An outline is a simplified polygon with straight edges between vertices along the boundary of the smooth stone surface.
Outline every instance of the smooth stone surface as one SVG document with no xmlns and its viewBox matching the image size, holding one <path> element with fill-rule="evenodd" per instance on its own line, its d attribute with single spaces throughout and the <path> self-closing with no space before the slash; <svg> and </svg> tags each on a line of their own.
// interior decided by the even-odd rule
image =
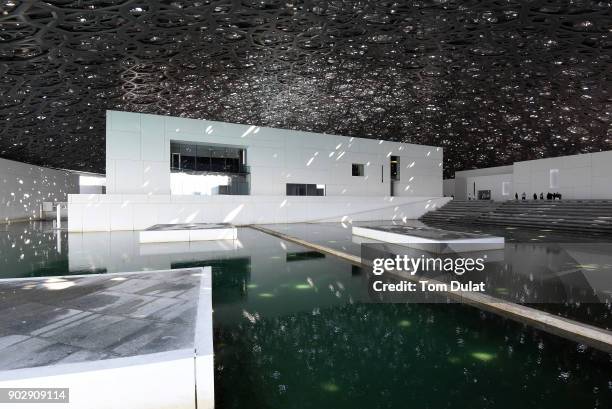
<svg viewBox="0 0 612 409">
<path fill-rule="evenodd" d="M 129 407 L 138 408 L 174 407 L 179 408 L 214 407 L 212 324 L 211 268 L 207 267 L 147 272 L 0 280 L 0 306 L 3 312 L 0 316 L 0 387 L 70 387 L 70 408 L 103 408 L 108 402 L 95 396 L 112 396 L 115 401 L 131 402 Z M 161 387 L 148 389 L 156 383 Z M 147 393 L 137 391 L 146 387 Z"/>
<path fill-rule="evenodd" d="M 235 240 L 237 237 L 237 229 L 229 224 L 218 224 L 197 223 L 193 224 L 161 224 L 155 225 L 139 233 L 139 243 L 158 243 L 194 241 L 221 240 Z"/>
<path fill-rule="evenodd" d="M 372 226 L 364 227 L 352 226 L 352 233 L 355 235 L 384 242 L 400 244 L 419 249 L 436 253 L 455 252 L 468 252 L 482 250 L 490 250 L 503 249 L 505 244 L 503 237 L 499 237 L 481 234 L 470 233 L 427 228 L 416 228 L 405 226 L 396 226 L 385 225 L 381 226 Z"/>
</svg>

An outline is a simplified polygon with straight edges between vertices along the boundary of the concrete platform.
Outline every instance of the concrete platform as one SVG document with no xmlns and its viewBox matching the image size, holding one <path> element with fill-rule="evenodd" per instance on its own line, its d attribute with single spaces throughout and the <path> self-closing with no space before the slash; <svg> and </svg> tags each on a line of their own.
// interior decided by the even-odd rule
<svg viewBox="0 0 612 409">
<path fill-rule="evenodd" d="M 235 240 L 237 237 L 237 230 L 234 226 L 227 224 L 195 223 L 191 224 L 160 224 L 152 226 L 139 233 L 139 243 L 146 243 L 188 242 L 193 241 L 218 240 Z"/>
<path fill-rule="evenodd" d="M 241 241 L 237 239 L 233 240 L 209 240 L 205 241 L 181 242 L 147 243 L 141 243 L 137 247 L 138 254 L 141 256 L 155 256 L 181 254 L 191 254 L 217 252 L 235 251 L 243 247 Z"/>
<path fill-rule="evenodd" d="M 399 244 L 418 249 L 435 253 L 460 252 L 469 252 L 474 251 L 503 249 L 505 245 L 504 238 L 495 236 L 428 228 L 416 228 L 407 226 L 387 225 L 382 226 L 352 227 L 352 234 L 387 243 Z"/>
<path fill-rule="evenodd" d="M 55 403 L 56 408 L 194 408 L 214 408 L 211 275 L 211 268 L 207 267 L 147 272 L 0 280 L 0 338 L 0 388 L 69 388 L 70 403 Z M 5 408 L 29 406 L 21 403 L 1 405 Z"/>
</svg>

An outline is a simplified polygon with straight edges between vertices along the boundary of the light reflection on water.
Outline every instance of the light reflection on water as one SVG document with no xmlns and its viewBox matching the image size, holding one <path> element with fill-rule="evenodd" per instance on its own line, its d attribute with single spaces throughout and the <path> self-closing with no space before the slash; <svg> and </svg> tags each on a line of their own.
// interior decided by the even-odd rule
<svg viewBox="0 0 612 409">
<path fill-rule="evenodd" d="M 509 233 L 506 229 L 493 226 L 463 226 L 449 225 L 439 226 L 446 230 L 463 231 L 504 237 L 506 242 L 504 250 L 488 251 L 487 268 L 480 274 L 474 272 L 462 277 L 467 280 L 486 281 L 489 295 L 525 304 L 541 310 L 608 329 L 612 329 L 612 237 L 569 234 L 547 230 L 514 228 Z M 266 228 L 367 259 L 369 251 L 363 252 L 362 244 L 376 242 L 372 240 L 352 235 L 350 223 L 297 223 L 293 224 L 265 225 Z M 390 222 L 356 222 L 358 226 L 377 225 L 401 225 L 420 228 L 428 226 L 419 221 L 410 220 Z M 412 257 L 418 257 L 419 251 L 414 251 Z M 538 237 L 538 241 L 533 241 L 533 237 Z"/>
<path fill-rule="evenodd" d="M 612 402 L 612 366 L 609 356 L 474 309 L 459 305 L 365 304 L 364 277 L 344 263 L 330 258 L 305 260 L 271 266 L 264 276 L 222 262 L 213 266 L 213 298 L 215 313 L 215 373 L 217 407 L 224 408 L 261 407 L 266 408 L 393 408 L 416 407 L 443 408 L 513 408 L 526 405 L 539 408 L 577 407 L 608 407 Z M 241 282 L 236 282 L 236 271 L 242 271 Z"/>
<path fill-rule="evenodd" d="M 74 234 L 61 233 L 60 238 L 44 224 L 7 225 L 0 235 L 2 276 L 56 275 L 95 272 L 150 270 L 206 265 L 213 266 L 213 283 L 216 399 L 218 408 L 396 408 L 403 407 L 440 408 L 514 408 L 521 406 L 544 408 L 575 407 L 612 407 L 612 366 L 610 356 L 471 308 L 459 305 L 368 304 L 364 275 L 359 269 L 339 260 L 249 229 L 240 229 L 238 244 L 203 243 L 139 246 L 134 232 Z"/>
</svg>

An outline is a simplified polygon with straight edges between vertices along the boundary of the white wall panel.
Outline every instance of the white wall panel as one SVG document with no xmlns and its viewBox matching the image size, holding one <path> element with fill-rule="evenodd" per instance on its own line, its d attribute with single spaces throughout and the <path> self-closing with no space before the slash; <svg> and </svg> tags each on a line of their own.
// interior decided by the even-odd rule
<svg viewBox="0 0 612 409">
<path fill-rule="evenodd" d="M 81 206 L 82 214 L 82 231 L 111 231 L 110 208 L 110 203 L 102 203 L 95 201 L 90 204 L 86 204 Z M 69 204 L 69 220 L 71 217 L 71 207 Z M 69 229 L 71 226 L 69 223 Z"/>
<path fill-rule="evenodd" d="M 107 158 L 106 159 L 106 192 L 111 193 L 116 192 L 116 177 L 117 173 L 115 167 L 115 160 Z"/>
<path fill-rule="evenodd" d="M 509 180 L 512 180 L 510 197 L 500 197 L 494 193 L 494 200 L 503 200 L 514 199 L 515 191 L 520 197 L 524 191 L 528 198 L 532 198 L 533 193 L 545 195 L 549 192 L 560 192 L 564 199 L 612 199 L 612 184 L 610 177 L 612 173 L 612 151 L 588 154 L 584 154 L 520 162 L 516 162 L 511 166 L 468 171 L 456 172 L 455 193 L 465 188 L 468 192 L 472 192 L 472 184 L 476 181 L 477 191 L 481 185 L 484 190 L 489 186 L 492 191 L 500 185 L 496 179 L 503 176 L 495 173 L 498 169 L 501 172 L 512 169 Z M 551 187 L 551 170 L 557 171 L 558 187 Z M 464 199 L 462 196 L 456 195 L 457 199 Z"/>
<path fill-rule="evenodd" d="M 142 174 L 143 175 L 142 186 L 143 192 L 147 194 L 170 194 L 170 174 L 168 171 L 168 162 L 165 161 L 157 162 L 142 161 L 142 167 L 143 165 Z"/>
<path fill-rule="evenodd" d="M 602 186 L 597 182 L 598 175 L 605 172 L 605 162 L 612 163 L 612 151 L 589 154 L 574 155 L 533 161 L 518 162 L 514 164 L 515 173 L 520 171 L 522 186 L 528 189 L 526 193 L 535 192 L 558 192 L 562 194 L 564 199 L 612 199 L 612 186 Z M 550 169 L 558 169 L 559 188 L 550 187 Z M 612 170 L 612 165 L 607 166 Z"/>
<path fill-rule="evenodd" d="M 110 230 L 134 230 L 134 207 L 127 202 L 123 204 L 109 204 Z"/>
<path fill-rule="evenodd" d="M 200 135 L 204 134 L 206 130 L 205 121 L 198 120 L 187 118 L 172 117 L 168 116 L 164 116 L 166 133 L 171 134 L 175 133 L 177 134 L 186 133 L 190 133 Z M 145 121 L 149 121 L 153 120 L 149 117 L 143 118 Z"/>
<path fill-rule="evenodd" d="M 140 132 L 129 132 L 110 129 L 106 133 L 106 140 L 107 158 L 114 159 L 141 160 L 141 137 Z"/>
<path fill-rule="evenodd" d="M 268 223 L 282 223 L 314 221 L 386 220 L 402 218 L 417 218 L 433 206 L 439 206 L 446 202 L 448 198 L 430 197 L 393 197 L 339 196 L 309 197 L 261 196 L 221 196 L 213 197 L 154 195 L 133 195 L 69 195 L 70 231 L 79 232 L 84 231 L 141 230 L 156 224 L 200 222 L 212 223 L 225 222 L 237 224 Z"/>
<path fill-rule="evenodd" d="M 136 203 L 132 206 L 133 208 L 133 230 L 143 230 L 153 225 L 158 224 L 157 208 L 156 204 L 150 203 Z M 71 231 L 76 231 L 72 230 L 68 229 Z"/>
<path fill-rule="evenodd" d="M 500 175 L 490 175 L 475 177 L 470 177 L 466 178 L 467 188 L 467 192 L 473 195 L 474 183 L 476 192 L 474 196 L 476 199 L 479 190 L 491 190 L 491 200 L 500 201 L 514 199 L 515 192 L 513 189 L 512 179 L 512 174 L 502 174 Z M 503 195 L 503 184 L 508 182 L 508 188 L 507 195 Z M 527 194 L 532 196 L 533 192 Z"/>
<path fill-rule="evenodd" d="M 142 114 L 119 111 L 107 111 L 107 116 L 110 115 L 110 128 L 106 128 L 112 130 L 132 132 L 139 133 L 141 128 L 140 124 Z"/>
<path fill-rule="evenodd" d="M 612 193 L 612 178 L 609 176 L 612 175 L 612 171 L 606 176 L 601 177 L 597 176 L 592 178 L 591 191 L 592 197 L 595 199 L 607 199 L 612 198 L 611 191 Z"/>
<path fill-rule="evenodd" d="M 143 166 L 142 161 L 130 160 L 115 160 L 115 191 L 106 191 L 110 194 L 115 193 L 143 193 Z"/>
<path fill-rule="evenodd" d="M 69 215 L 68 222 L 68 231 L 82 231 L 83 227 L 83 207 L 86 205 L 79 203 L 68 203 L 68 211 Z M 81 196 L 83 195 L 75 195 L 72 197 Z"/>
<path fill-rule="evenodd" d="M 142 124 L 141 139 L 141 158 L 145 161 L 166 161 L 169 156 L 166 155 L 165 138 L 165 134 L 162 122 L 161 125 L 155 116 L 153 120 L 143 120 Z"/>
<path fill-rule="evenodd" d="M 267 167 L 281 167 L 281 168 L 285 166 L 285 149 L 278 147 L 270 147 L 252 146 L 248 148 L 247 155 L 247 163 L 255 163 L 264 165 Z"/>
<path fill-rule="evenodd" d="M 10 160 L 0 159 L 0 222 L 22 219 L 36 219 L 40 217 L 40 209 L 43 201 L 52 202 L 65 202 L 68 194 L 74 194 L 79 192 L 78 175 L 64 171 L 40 167 Z"/>
</svg>

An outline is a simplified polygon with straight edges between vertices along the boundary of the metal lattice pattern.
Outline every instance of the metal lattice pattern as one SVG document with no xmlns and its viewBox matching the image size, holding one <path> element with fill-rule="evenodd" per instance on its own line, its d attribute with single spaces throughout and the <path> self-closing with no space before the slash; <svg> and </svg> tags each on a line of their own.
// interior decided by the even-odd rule
<svg viewBox="0 0 612 409">
<path fill-rule="evenodd" d="M 612 149 L 610 80 L 612 45 L 609 35 L 612 25 L 610 1 L 525 1 L 425 0 L 400 2 L 374 1 L 227 0 L 223 1 L 32 1 L 0 0 L 0 71 L 1 91 L 0 156 L 43 165 L 104 172 L 104 109 L 116 109 L 366 137 L 375 137 L 444 146 L 447 175 L 458 169 L 506 164 L 517 160 Z"/>
</svg>

